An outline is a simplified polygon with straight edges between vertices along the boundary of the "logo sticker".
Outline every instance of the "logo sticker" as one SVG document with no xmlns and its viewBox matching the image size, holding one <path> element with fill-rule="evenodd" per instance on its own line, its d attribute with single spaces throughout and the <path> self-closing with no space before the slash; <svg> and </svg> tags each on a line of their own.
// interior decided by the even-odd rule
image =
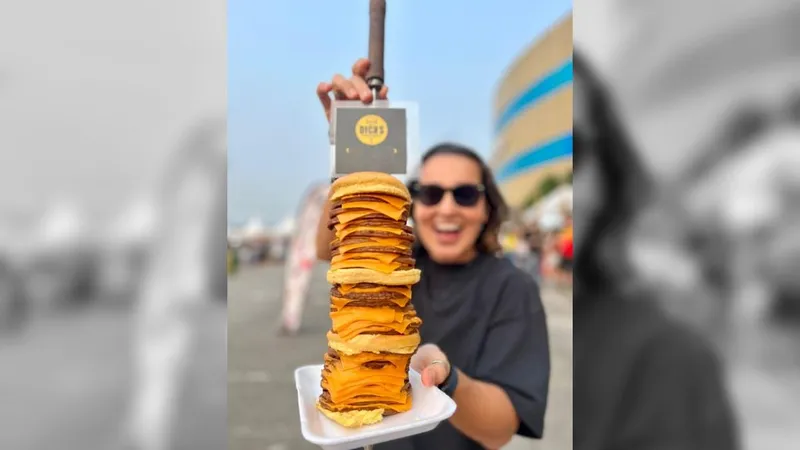
<svg viewBox="0 0 800 450">
<path fill-rule="evenodd" d="M 370 146 L 375 146 L 379 145 L 385 141 L 388 135 L 388 126 L 385 120 L 380 116 L 372 114 L 369 114 L 362 117 L 356 122 L 355 129 L 355 134 L 357 138 L 362 144 Z"/>
</svg>

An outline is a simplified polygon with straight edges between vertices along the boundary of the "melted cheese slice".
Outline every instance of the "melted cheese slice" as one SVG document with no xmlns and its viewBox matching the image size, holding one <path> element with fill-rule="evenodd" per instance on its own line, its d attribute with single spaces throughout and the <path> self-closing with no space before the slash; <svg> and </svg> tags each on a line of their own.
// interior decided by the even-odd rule
<svg viewBox="0 0 800 450">
<path fill-rule="evenodd" d="M 353 302 L 358 300 L 353 300 L 347 299 L 331 296 L 331 306 L 337 310 L 346 307 L 348 303 Z M 407 306 L 410 301 L 410 298 L 402 298 L 398 299 L 386 299 L 391 302 L 394 303 L 401 308 Z"/>
<path fill-rule="evenodd" d="M 373 260 L 388 264 L 395 262 L 397 259 L 403 256 L 391 253 L 370 252 L 370 253 L 363 252 L 365 253 L 360 253 L 340 254 L 333 257 L 332 256 L 331 263 L 342 262 L 352 260 Z"/>
<path fill-rule="evenodd" d="M 393 264 L 401 255 L 390 253 L 380 253 L 376 252 L 374 253 L 361 253 L 341 254 L 334 256 L 331 260 L 332 264 L 337 264 L 341 262 L 354 261 L 371 261 L 369 260 L 380 262 L 386 264 Z"/>
<path fill-rule="evenodd" d="M 359 355 L 349 356 L 342 355 L 340 361 L 334 361 L 325 356 L 330 371 L 324 371 L 321 386 L 329 392 L 331 401 L 337 409 L 355 405 L 368 409 L 385 407 L 400 411 L 404 405 L 410 404 L 410 394 L 404 390 L 408 374 L 405 370 L 409 355 L 374 355 L 366 356 Z M 370 369 L 361 365 L 368 361 L 390 360 L 394 360 L 392 365 L 388 365 L 380 369 Z"/>
<path fill-rule="evenodd" d="M 350 284 L 342 284 L 337 287 L 340 292 L 344 294 L 353 293 L 369 293 L 392 292 L 401 294 L 408 298 L 411 298 L 411 294 L 412 286 L 381 286 L 365 288 L 363 287 L 355 287 L 358 285 Z"/>
<path fill-rule="evenodd" d="M 370 362 L 379 361 L 385 361 L 391 363 L 395 368 L 404 369 L 410 360 L 411 355 L 397 354 L 393 354 L 389 353 L 385 354 L 359 353 L 360 354 L 350 355 L 339 354 L 339 362 L 336 364 L 344 370 L 355 370 Z M 329 359 L 329 355 L 326 359 Z"/>
<path fill-rule="evenodd" d="M 411 409 L 412 403 L 411 397 L 406 391 L 399 394 L 390 396 L 384 395 L 367 395 L 354 398 L 350 397 L 346 397 L 333 405 L 332 408 L 334 411 L 354 408 L 375 409 L 390 409 L 399 412 L 405 412 Z"/>
<path fill-rule="evenodd" d="M 409 202 L 404 199 L 384 194 L 366 194 L 370 197 L 378 198 L 396 208 L 404 208 L 408 206 Z M 344 203 L 345 202 L 358 196 L 349 195 L 351 196 L 345 196 L 342 198 Z"/>
<path fill-rule="evenodd" d="M 386 274 L 389 274 L 402 267 L 401 263 L 393 262 L 399 255 L 388 254 L 384 253 L 369 254 L 370 259 L 353 258 L 349 258 L 345 256 L 338 255 L 331 260 L 331 270 L 359 268 L 372 270 Z"/>
<path fill-rule="evenodd" d="M 379 213 L 395 220 L 399 220 L 405 212 L 405 208 L 397 208 L 389 204 L 376 202 L 354 201 L 352 202 L 345 202 L 342 204 L 344 211 L 338 215 L 349 212 L 348 210 L 359 210 L 364 209 Z"/>
<path fill-rule="evenodd" d="M 340 253 L 345 253 L 355 249 L 367 247 L 386 247 L 402 249 L 409 249 L 408 242 L 397 238 L 373 237 L 368 239 L 370 241 L 345 244 L 341 244 L 338 248 Z"/>
<path fill-rule="evenodd" d="M 375 211 L 369 210 L 357 210 L 353 211 L 344 211 L 336 215 L 338 219 L 340 224 L 346 224 L 353 221 L 361 218 L 368 215 L 376 213 Z"/>
<path fill-rule="evenodd" d="M 381 307 L 377 308 L 363 307 L 347 307 L 330 312 L 332 323 L 332 330 L 346 341 L 360 334 L 369 334 L 379 332 L 394 331 L 404 335 L 411 325 L 418 325 L 422 323 L 413 311 L 400 311 L 390 308 Z"/>
</svg>

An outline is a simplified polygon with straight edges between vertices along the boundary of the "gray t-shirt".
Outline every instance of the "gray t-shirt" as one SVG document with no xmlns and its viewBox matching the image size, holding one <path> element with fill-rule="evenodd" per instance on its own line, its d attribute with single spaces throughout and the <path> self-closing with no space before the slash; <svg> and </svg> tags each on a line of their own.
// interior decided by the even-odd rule
<svg viewBox="0 0 800 450">
<path fill-rule="evenodd" d="M 520 419 L 518 434 L 529 437 L 541 438 L 543 429 L 550 371 L 549 347 L 545 316 L 537 285 L 531 276 L 520 270 L 507 260 L 483 254 L 469 264 L 456 266 L 444 266 L 435 263 L 423 254 L 417 256 L 417 266 L 422 272 L 421 280 L 412 290 L 412 301 L 423 322 L 420 330 L 423 343 L 434 343 L 440 347 L 453 365 L 472 378 L 497 385 L 506 391 Z M 448 422 L 443 422 L 433 431 L 408 438 L 377 445 L 378 449 L 399 450 L 445 449 L 450 450 L 482 449 L 480 445 L 459 432 Z"/>
</svg>

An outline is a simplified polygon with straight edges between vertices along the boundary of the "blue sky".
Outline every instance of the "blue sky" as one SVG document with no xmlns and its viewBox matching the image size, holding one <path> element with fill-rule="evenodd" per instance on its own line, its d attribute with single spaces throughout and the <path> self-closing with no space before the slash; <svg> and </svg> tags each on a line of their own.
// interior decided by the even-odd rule
<svg viewBox="0 0 800 450">
<path fill-rule="evenodd" d="M 267 223 L 274 223 L 295 212 L 308 185 L 328 178 L 327 125 L 315 94 L 316 85 L 338 72 L 347 74 L 354 60 L 366 55 L 368 31 L 368 0 L 232 0 L 228 2 L 228 137 L 229 141 L 228 212 L 230 223 L 240 223 L 251 217 L 260 217 Z M 446 139 L 470 145 L 488 158 L 492 148 L 492 103 L 497 83 L 513 60 L 551 25 L 572 9 L 570 0 L 387 0 L 385 67 L 391 100 L 418 102 L 420 121 L 420 144 L 423 149 Z"/>
</svg>

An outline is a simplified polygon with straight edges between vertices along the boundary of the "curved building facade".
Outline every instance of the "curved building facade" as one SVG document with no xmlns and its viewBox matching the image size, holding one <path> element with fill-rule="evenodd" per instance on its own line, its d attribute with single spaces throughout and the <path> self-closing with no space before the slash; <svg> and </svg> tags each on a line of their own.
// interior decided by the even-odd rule
<svg viewBox="0 0 800 450">
<path fill-rule="evenodd" d="M 510 67 L 501 81 L 495 98 L 494 113 L 495 147 L 490 163 L 506 200 L 511 207 L 520 209 L 549 174 L 562 177 L 572 170 L 572 112 L 573 98 L 572 81 L 573 77 L 572 66 L 573 36 L 572 13 L 552 27 L 542 36 Z"/>
</svg>

